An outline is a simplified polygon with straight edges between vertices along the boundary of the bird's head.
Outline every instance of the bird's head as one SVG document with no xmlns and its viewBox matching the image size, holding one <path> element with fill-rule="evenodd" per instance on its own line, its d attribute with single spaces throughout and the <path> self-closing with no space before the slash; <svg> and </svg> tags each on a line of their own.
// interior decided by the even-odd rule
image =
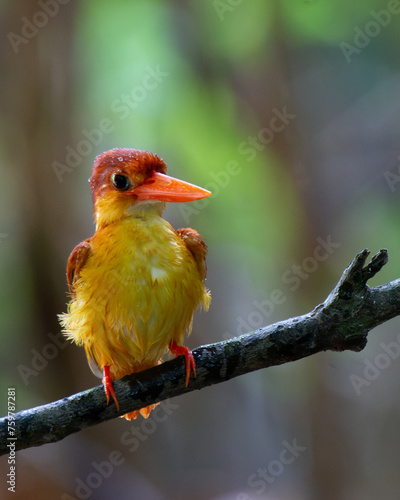
<svg viewBox="0 0 400 500">
<path fill-rule="evenodd" d="M 167 167 L 163 160 L 156 155 L 148 152 L 132 149 L 125 149 L 117 148 L 103 153 L 96 158 L 91 175 L 90 182 L 97 226 L 103 226 L 121 219 L 127 217 L 145 213 L 161 213 L 165 207 L 165 202 L 183 202 L 196 200 L 210 196 L 211 192 L 194 185 L 166 175 Z"/>
</svg>

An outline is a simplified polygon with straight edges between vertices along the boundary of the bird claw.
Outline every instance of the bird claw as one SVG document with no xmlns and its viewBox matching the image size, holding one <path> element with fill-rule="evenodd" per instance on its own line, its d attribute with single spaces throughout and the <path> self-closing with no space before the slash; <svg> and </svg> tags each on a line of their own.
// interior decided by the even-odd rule
<svg viewBox="0 0 400 500">
<path fill-rule="evenodd" d="M 113 381 L 109 373 L 109 366 L 104 366 L 103 373 L 103 377 L 102 381 L 104 388 L 107 401 L 107 405 L 109 404 L 110 394 L 113 399 L 116 405 L 118 412 L 119 410 L 119 405 L 113 386 Z"/>
<path fill-rule="evenodd" d="M 169 345 L 169 351 L 177 357 L 181 355 L 185 355 L 186 367 L 186 388 L 188 385 L 191 371 L 193 370 L 194 377 L 196 378 L 196 367 L 194 357 L 192 351 L 188 347 L 184 346 L 178 346 L 175 341 L 171 341 Z"/>
</svg>

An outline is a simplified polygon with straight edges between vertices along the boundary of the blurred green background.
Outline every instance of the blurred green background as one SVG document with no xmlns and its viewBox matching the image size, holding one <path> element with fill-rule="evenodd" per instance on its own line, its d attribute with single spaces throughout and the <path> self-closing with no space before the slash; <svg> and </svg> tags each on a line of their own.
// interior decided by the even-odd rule
<svg viewBox="0 0 400 500">
<path fill-rule="evenodd" d="M 325 299 L 347 265 L 362 248 L 389 250 L 389 263 L 370 284 L 376 285 L 399 277 L 400 103 L 400 1 L 269 0 L 138 1 L 3 0 L 0 6 L 1 45 L 0 174 L 0 356 L 0 414 L 7 413 L 7 387 L 16 387 L 18 410 L 41 405 L 100 384 L 88 368 L 83 350 L 63 341 L 56 315 L 66 310 L 65 264 L 74 245 L 93 234 L 92 208 L 88 182 L 94 156 L 113 147 L 130 147 L 155 152 L 167 162 L 170 174 L 211 189 L 214 197 L 191 204 L 169 206 L 165 217 L 176 227 L 194 226 L 209 244 L 207 284 L 213 296 L 210 312 L 196 314 L 193 334 L 186 344 L 191 347 L 232 337 L 308 311 Z M 400 348 L 400 321 L 396 318 L 373 331 L 363 352 L 324 353 L 290 364 L 261 371 L 171 401 L 162 420 L 112 421 L 71 436 L 58 443 L 18 453 L 16 499 L 194 499 L 199 500 L 324 499 L 359 500 L 398 498 L 400 433 L 400 358 L 386 353 Z M 6 498 L 7 457 L 1 457 L 2 498 Z"/>
</svg>

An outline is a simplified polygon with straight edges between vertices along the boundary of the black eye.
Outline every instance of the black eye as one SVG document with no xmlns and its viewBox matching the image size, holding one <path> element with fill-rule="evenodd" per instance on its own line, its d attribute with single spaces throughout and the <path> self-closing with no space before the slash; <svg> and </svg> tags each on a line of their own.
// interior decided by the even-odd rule
<svg viewBox="0 0 400 500">
<path fill-rule="evenodd" d="M 127 190 L 131 185 L 129 178 L 127 176 L 119 174 L 113 174 L 111 177 L 111 181 L 115 188 L 119 190 Z"/>
</svg>

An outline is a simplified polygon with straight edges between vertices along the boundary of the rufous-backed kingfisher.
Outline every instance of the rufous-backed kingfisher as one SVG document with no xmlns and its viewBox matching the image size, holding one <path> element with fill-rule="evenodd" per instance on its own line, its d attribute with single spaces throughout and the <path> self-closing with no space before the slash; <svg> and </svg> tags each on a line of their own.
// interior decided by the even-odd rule
<svg viewBox="0 0 400 500">
<path fill-rule="evenodd" d="M 84 346 L 90 366 L 95 371 L 97 366 L 103 373 L 103 383 L 108 404 L 110 395 L 120 409 L 113 387 L 113 380 L 159 364 L 167 348 L 174 356 L 184 355 L 186 359 L 186 386 L 192 370 L 196 376 L 195 362 L 191 351 L 183 345 L 185 333 L 190 333 L 195 310 L 201 305 L 207 310 L 212 296 L 205 286 L 207 246 L 197 232 L 190 228 L 176 230 L 161 216 L 167 202 L 187 202 L 210 196 L 209 191 L 166 175 L 167 167 L 163 160 L 154 154 L 138 150 L 115 148 L 96 157 L 90 181 L 96 227 L 94 235 L 76 246 L 68 259 L 67 276 L 71 298 L 67 313 L 59 315 L 64 334 L 77 344 Z M 138 411 L 146 418 L 155 405 L 151 405 Z M 126 419 L 137 418 L 138 410 L 125 415 Z"/>
</svg>

